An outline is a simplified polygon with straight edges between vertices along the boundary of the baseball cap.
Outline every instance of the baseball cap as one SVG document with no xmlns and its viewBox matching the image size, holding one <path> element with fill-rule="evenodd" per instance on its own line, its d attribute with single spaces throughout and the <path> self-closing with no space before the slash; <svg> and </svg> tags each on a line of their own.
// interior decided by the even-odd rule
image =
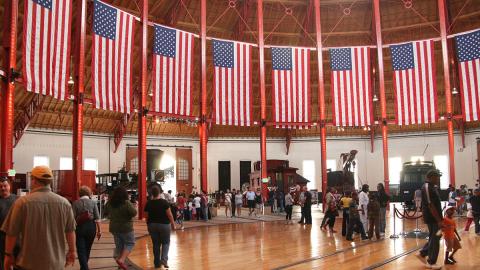
<svg viewBox="0 0 480 270">
<path fill-rule="evenodd" d="M 31 174 L 34 177 L 40 180 L 44 180 L 51 181 L 53 178 L 53 174 L 51 170 L 48 166 L 37 166 L 32 169 Z"/>
</svg>

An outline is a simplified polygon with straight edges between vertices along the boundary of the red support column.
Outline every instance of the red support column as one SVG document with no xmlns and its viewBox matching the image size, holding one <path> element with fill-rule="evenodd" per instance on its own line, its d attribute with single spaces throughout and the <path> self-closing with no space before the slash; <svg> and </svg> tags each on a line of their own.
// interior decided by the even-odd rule
<svg viewBox="0 0 480 270">
<path fill-rule="evenodd" d="M 381 122 L 382 131 L 383 153 L 383 163 L 384 181 L 385 189 L 388 193 L 389 189 L 389 179 L 388 156 L 388 131 L 387 122 L 386 101 L 385 90 L 384 71 L 384 67 L 382 45 L 381 23 L 380 10 L 380 5 L 379 0 L 373 0 L 374 12 L 375 32 L 377 49 L 378 67 L 378 71 L 379 79 L 381 114 L 382 121 Z"/>
<path fill-rule="evenodd" d="M 13 140 L 14 118 L 14 95 L 15 87 L 14 80 L 15 76 L 14 72 L 16 67 L 17 30 L 18 0 L 12 0 L 5 3 L 5 10 L 4 25 L 10 27 L 6 27 L 7 31 L 4 32 L 4 43 L 3 45 L 5 49 L 7 58 L 7 79 L 5 83 L 2 83 L 2 88 L 5 89 L 2 96 L 2 120 L 2 129 L 1 133 L 0 172 L 4 173 L 13 168 Z"/>
<path fill-rule="evenodd" d="M 201 183 L 201 190 L 207 192 L 208 192 L 207 159 L 207 125 L 206 121 L 207 111 L 207 67 L 206 63 L 207 59 L 206 52 L 207 47 L 206 40 L 206 0 L 201 0 L 201 34 L 200 32 L 201 40 L 201 119 L 199 127 L 200 153 L 200 161 L 201 175 L 200 179 Z"/>
<path fill-rule="evenodd" d="M 141 76 L 141 85 L 138 108 L 138 158 L 139 162 L 138 179 L 138 191 L 139 213 L 138 215 L 139 219 L 143 219 L 144 215 L 143 209 L 146 203 L 147 196 L 146 189 L 146 180 L 147 176 L 146 161 L 146 113 L 147 115 L 146 106 L 147 82 L 147 62 L 148 18 L 148 0 L 143 0 L 141 16 L 142 24 L 142 49 L 141 53 L 142 57 Z"/>
<path fill-rule="evenodd" d="M 73 114 L 72 152 L 73 170 L 74 192 L 74 199 L 78 198 L 78 189 L 82 182 L 83 160 L 83 108 L 84 86 L 85 54 L 85 44 L 86 22 L 86 0 L 79 0 L 77 3 L 77 20 L 76 27 L 77 33 L 75 39 L 75 82 L 76 80 L 74 94 L 75 96 Z"/>
<path fill-rule="evenodd" d="M 259 64 L 259 76 L 261 107 L 261 135 L 260 140 L 261 162 L 261 177 L 266 179 L 267 175 L 267 169 L 266 146 L 266 107 L 265 84 L 265 77 L 264 40 L 263 17 L 263 0 L 258 0 L 257 3 L 258 30 Z M 265 199 L 268 195 L 267 184 L 262 182 L 262 193 Z"/>
<path fill-rule="evenodd" d="M 320 7 L 320 0 L 314 0 L 315 17 L 316 37 L 317 51 L 318 73 L 318 101 L 320 121 L 320 136 L 321 158 L 321 165 L 322 187 L 322 192 L 323 196 L 322 200 L 323 204 L 323 210 L 325 210 L 325 198 L 327 187 L 327 166 L 326 162 L 327 158 L 326 153 L 326 134 L 325 111 L 325 92 L 324 85 L 323 64 L 322 43 L 321 30 Z"/>
<path fill-rule="evenodd" d="M 446 6 L 446 0 L 438 0 L 438 4 L 440 24 L 441 38 L 442 50 L 443 62 L 444 84 L 445 88 L 446 108 L 447 120 L 448 138 L 449 160 L 449 166 L 450 184 L 455 186 L 455 175 L 454 152 L 454 141 L 453 128 L 452 107 L 452 103 L 450 82 L 449 61 L 448 53 L 447 32 L 447 27 L 448 22 Z"/>
</svg>

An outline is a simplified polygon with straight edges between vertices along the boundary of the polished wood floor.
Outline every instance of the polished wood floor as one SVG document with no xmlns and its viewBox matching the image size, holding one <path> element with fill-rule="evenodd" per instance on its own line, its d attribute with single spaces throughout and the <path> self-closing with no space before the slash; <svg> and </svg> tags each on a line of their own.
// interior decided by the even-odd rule
<svg viewBox="0 0 480 270">
<path fill-rule="evenodd" d="M 391 241 L 388 237 L 393 231 L 393 218 L 388 218 L 387 238 L 381 241 L 360 241 L 357 236 L 354 243 L 344 240 L 340 233 L 330 234 L 322 231 L 319 227 L 322 216 L 318 209 L 314 209 L 314 225 L 302 225 L 295 223 L 291 225 L 285 225 L 283 221 L 255 222 L 196 227 L 172 233 L 169 256 L 170 269 L 272 269 L 426 269 L 416 255 L 420 247 L 426 242 L 422 239 L 401 238 Z M 461 232 L 463 249 L 459 251 L 457 257 L 457 265 L 444 267 L 444 269 L 480 269 L 480 236 L 474 235 L 472 226 L 470 233 Z M 153 269 L 153 259 L 151 241 L 149 237 L 143 237 L 138 240 L 130 257 L 131 262 L 141 269 Z M 405 229 L 411 231 L 415 226 L 415 221 L 406 221 Z M 396 227 L 397 232 L 402 231 L 403 224 L 397 220 Z M 461 229 L 465 219 L 460 218 L 456 221 Z M 337 219 L 336 228 L 339 232 L 341 228 L 341 219 Z M 443 263 L 443 243 L 441 253 L 438 263 Z"/>
</svg>

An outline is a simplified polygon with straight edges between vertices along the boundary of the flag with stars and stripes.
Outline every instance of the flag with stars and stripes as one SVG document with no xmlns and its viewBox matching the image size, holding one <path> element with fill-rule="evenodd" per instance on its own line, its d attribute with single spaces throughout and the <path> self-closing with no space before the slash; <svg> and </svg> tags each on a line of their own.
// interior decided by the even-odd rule
<svg viewBox="0 0 480 270">
<path fill-rule="evenodd" d="M 170 114 L 185 115 L 190 116 L 192 100 L 191 91 L 193 82 L 192 78 L 193 70 L 193 63 L 194 35 L 190 33 L 157 25 L 154 25 L 155 33 L 154 39 L 152 72 L 153 94 L 153 111 Z"/>
<path fill-rule="evenodd" d="M 133 50 L 135 18 L 136 17 L 97 0 L 94 3 L 93 27 L 92 62 L 92 90 L 95 107 L 107 110 L 111 110 L 126 113 L 130 113 L 131 107 L 132 70 L 132 58 Z"/>
<path fill-rule="evenodd" d="M 306 48 L 281 48 L 271 47 L 272 61 L 273 106 L 274 118 L 277 127 L 294 128 L 298 126 L 292 124 L 310 123 L 310 49 Z M 303 127 L 302 125 L 297 127 Z"/>
<path fill-rule="evenodd" d="M 213 116 L 215 123 L 221 125 L 251 126 L 252 90 L 252 84 L 251 49 L 252 45 L 246 43 L 225 41 L 217 40 L 213 40 L 214 72 L 214 104 L 215 104 Z"/>
<path fill-rule="evenodd" d="M 396 121 L 397 125 L 424 124 L 437 122 L 438 118 L 437 107 L 436 102 L 437 96 L 434 55 L 434 45 L 433 40 L 425 40 L 390 46 L 392 57 L 394 78 Z"/>
<path fill-rule="evenodd" d="M 370 126 L 372 123 L 373 112 L 372 107 L 372 93 L 370 71 L 370 49 L 367 47 L 353 47 L 349 48 L 340 48 L 330 49 L 331 79 L 331 90 L 334 126 Z"/>
<path fill-rule="evenodd" d="M 23 61 L 22 70 L 25 86 L 28 91 L 44 95 L 49 95 L 61 100 L 64 100 L 68 95 L 67 84 L 69 73 L 69 65 L 71 25 L 72 4 L 72 0 L 25 0 L 24 12 L 23 35 Z"/>
<path fill-rule="evenodd" d="M 466 121 L 478 121 L 480 114 L 480 30 L 476 30 L 476 31 L 455 37 L 457 50 L 457 55 L 459 66 L 459 74 L 462 97 L 462 107 L 464 119 Z"/>
</svg>

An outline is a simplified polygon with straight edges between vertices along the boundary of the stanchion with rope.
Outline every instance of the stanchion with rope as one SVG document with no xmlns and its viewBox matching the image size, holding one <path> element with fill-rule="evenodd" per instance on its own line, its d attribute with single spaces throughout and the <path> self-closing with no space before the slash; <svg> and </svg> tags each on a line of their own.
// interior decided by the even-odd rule
<svg viewBox="0 0 480 270">
<path fill-rule="evenodd" d="M 390 239 L 398 239 L 399 237 L 396 233 L 396 207 L 394 203 L 393 207 L 394 205 L 393 224 L 393 233 L 390 237 Z"/>
<path fill-rule="evenodd" d="M 400 232 L 400 235 L 405 237 L 406 236 L 408 235 L 408 232 L 406 232 L 405 227 L 405 218 L 400 218 L 402 221 L 402 232 Z M 403 210 L 404 214 L 403 212 L 403 217 L 405 217 L 407 215 L 405 207 Z"/>
</svg>

